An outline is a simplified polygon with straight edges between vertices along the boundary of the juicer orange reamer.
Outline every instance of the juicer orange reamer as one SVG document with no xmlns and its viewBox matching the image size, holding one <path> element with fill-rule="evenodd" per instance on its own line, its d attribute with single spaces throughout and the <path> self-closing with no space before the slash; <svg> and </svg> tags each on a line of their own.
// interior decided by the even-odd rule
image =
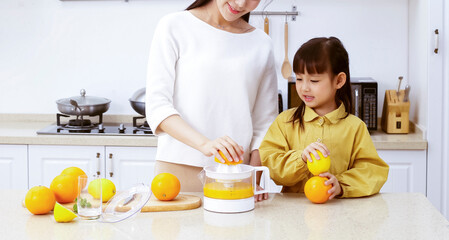
<svg viewBox="0 0 449 240">
<path fill-rule="evenodd" d="M 204 167 L 199 176 L 203 183 L 204 197 L 204 209 L 209 211 L 223 213 L 234 213 L 250 211 L 255 208 L 254 195 L 269 192 L 270 180 L 269 168 L 262 166 L 253 166 L 241 164 L 242 161 L 238 162 L 230 162 L 226 159 L 226 163 L 222 163 L 217 159 L 214 160 L 219 164 Z M 262 171 L 261 185 L 266 188 L 257 192 L 256 185 L 256 172 Z"/>
</svg>

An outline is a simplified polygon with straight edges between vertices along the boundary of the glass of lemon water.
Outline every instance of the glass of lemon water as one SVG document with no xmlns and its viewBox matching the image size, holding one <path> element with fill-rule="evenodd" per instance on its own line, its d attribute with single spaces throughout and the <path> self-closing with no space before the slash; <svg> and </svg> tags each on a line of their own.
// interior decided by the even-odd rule
<svg viewBox="0 0 449 240">
<path fill-rule="evenodd" d="M 100 177 L 96 175 L 90 176 L 83 175 L 78 177 L 78 185 L 77 208 L 78 216 L 84 219 L 98 219 L 102 213 L 102 186 Z"/>
</svg>

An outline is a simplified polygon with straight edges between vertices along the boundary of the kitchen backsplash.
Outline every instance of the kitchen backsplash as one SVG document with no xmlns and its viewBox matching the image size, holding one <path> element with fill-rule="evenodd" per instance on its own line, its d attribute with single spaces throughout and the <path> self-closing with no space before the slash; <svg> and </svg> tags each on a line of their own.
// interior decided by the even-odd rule
<svg viewBox="0 0 449 240">
<path fill-rule="evenodd" d="M 135 114 L 128 100 L 135 91 L 145 86 L 148 54 L 153 32 L 158 21 L 164 14 L 184 9 L 191 1 L 181 0 L 82 1 L 36 0 L 1 0 L 0 8 L 0 113 L 57 113 L 55 100 L 78 95 L 81 88 L 86 89 L 86 95 L 106 97 L 112 100 L 108 114 Z M 370 1 L 348 0 L 337 1 L 333 0 L 276 0 L 264 10 L 271 11 L 290 11 L 292 6 L 296 4 L 299 15 L 295 22 L 288 18 L 289 28 L 289 58 L 292 63 L 294 53 L 301 44 L 313 37 L 322 36 L 337 36 L 343 41 L 350 55 L 351 76 L 372 77 L 379 82 L 379 106 L 382 106 L 384 89 L 396 89 L 397 76 L 402 75 L 407 82 L 408 40 L 408 0 L 382 0 Z M 280 69 L 284 56 L 283 28 L 285 16 L 270 16 L 270 35 L 273 39 L 278 75 L 278 85 L 283 94 L 285 108 L 287 93 L 287 81 L 282 77 Z M 252 16 L 250 22 L 255 26 L 263 30 L 263 18 L 259 16 Z M 257 10 L 262 10 L 263 0 Z"/>
</svg>

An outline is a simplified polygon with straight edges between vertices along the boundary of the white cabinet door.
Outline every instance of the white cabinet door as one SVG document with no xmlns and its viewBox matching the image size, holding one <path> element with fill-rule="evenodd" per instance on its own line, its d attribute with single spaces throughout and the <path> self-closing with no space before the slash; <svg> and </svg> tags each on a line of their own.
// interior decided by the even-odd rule
<svg viewBox="0 0 449 240">
<path fill-rule="evenodd" d="M 104 176 L 104 146 L 59 146 L 37 145 L 29 145 L 29 186 L 30 188 L 37 185 L 43 185 L 49 187 L 53 178 L 60 174 L 67 167 L 75 166 L 80 168 L 85 171 L 87 175 L 93 175 L 99 172 L 101 176 Z"/>
<path fill-rule="evenodd" d="M 26 190 L 28 187 L 28 179 L 27 172 L 28 168 L 27 161 L 27 145 L 0 145 L 0 189 L 19 189 Z"/>
<path fill-rule="evenodd" d="M 379 156 L 390 166 L 388 179 L 387 181 L 381 190 L 381 192 L 419 192 L 426 195 L 426 150 L 377 150 Z"/>
<path fill-rule="evenodd" d="M 116 186 L 117 190 L 123 190 L 129 188 L 138 183 L 142 183 L 150 185 L 154 175 L 154 171 L 156 151 L 156 147 L 106 147 L 106 177 L 112 180 Z"/>
</svg>

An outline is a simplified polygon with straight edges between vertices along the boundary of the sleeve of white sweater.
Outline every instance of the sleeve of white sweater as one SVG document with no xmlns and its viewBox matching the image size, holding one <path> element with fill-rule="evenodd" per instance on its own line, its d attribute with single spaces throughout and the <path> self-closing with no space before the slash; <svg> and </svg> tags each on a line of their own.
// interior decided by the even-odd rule
<svg viewBox="0 0 449 240">
<path fill-rule="evenodd" d="M 156 133 L 156 130 L 160 123 L 169 116 L 179 114 L 173 105 L 173 92 L 175 80 L 175 70 L 178 57 L 178 47 L 173 36 L 173 29 L 168 26 L 168 22 L 166 18 L 162 18 L 156 28 L 151 45 L 150 50 L 148 66 L 146 94 L 146 116 L 149 124 L 155 134 L 160 135 L 164 133 Z"/>
<path fill-rule="evenodd" d="M 252 114 L 253 131 L 253 135 L 250 148 L 251 148 L 251 151 L 258 149 L 267 131 L 271 124 L 275 119 L 278 114 L 278 105 L 273 103 L 277 103 L 278 94 L 277 77 L 275 66 L 273 48 L 271 44 L 269 56 L 264 70 L 264 74 L 259 87 L 255 104 Z"/>
</svg>

